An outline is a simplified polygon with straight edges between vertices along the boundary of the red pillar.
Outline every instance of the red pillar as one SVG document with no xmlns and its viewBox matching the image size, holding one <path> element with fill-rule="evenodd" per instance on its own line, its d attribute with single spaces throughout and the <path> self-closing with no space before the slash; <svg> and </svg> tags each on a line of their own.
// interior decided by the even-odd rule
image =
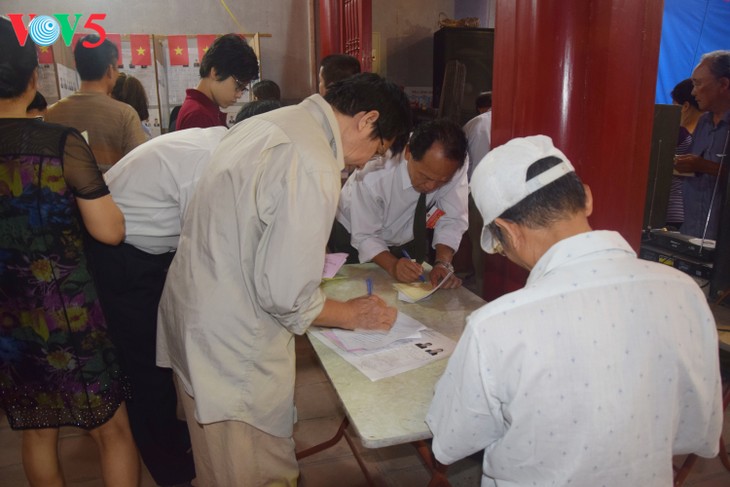
<svg viewBox="0 0 730 487">
<path fill-rule="evenodd" d="M 321 59 L 330 54 L 342 52 L 342 44 L 340 31 L 341 15 L 341 0 L 319 0 L 319 51 L 318 64 Z"/>
<path fill-rule="evenodd" d="M 495 147 L 515 137 L 537 134 L 547 134 L 573 163 L 580 177 L 591 187 L 594 198 L 594 213 L 590 220 L 593 228 L 618 230 L 638 252 L 640 240 L 645 193 L 647 184 L 656 77 L 660 41 L 663 0 L 497 0 L 496 11 L 493 90 L 494 94 L 492 140 Z M 522 286 L 527 273 L 512 265 L 506 266 L 504 257 L 490 257 L 485 267 L 485 298 L 491 299 Z"/>
</svg>

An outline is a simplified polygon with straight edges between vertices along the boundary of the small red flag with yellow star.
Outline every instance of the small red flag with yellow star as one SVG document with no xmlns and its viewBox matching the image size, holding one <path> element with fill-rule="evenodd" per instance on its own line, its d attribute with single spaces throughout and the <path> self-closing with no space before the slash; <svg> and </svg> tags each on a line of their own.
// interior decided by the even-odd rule
<svg viewBox="0 0 730 487">
<path fill-rule="evenodd" d="M 215 40 L 219 36 L 215 35 L 206 35 L 198 34 L 197 37 L 198 59 L 198 63 L 202 61 L 203 57 L 211 45 Z"/>
<path fill-rule="evenodd" d="M 130 34 L 130 41 L 132 64 L 142 66 L 148 66 L 152 65 L 152 60 L 149 35 L 145 34 Z"/>
<path fill-rule="evenodd" d="M 38 60 L 39 64 L 54 64 L 54 57 L 53 53 L 52 46 L 38 46 L 37 44 Z"/>
<path fill-rule="evenodd" d="M 168 37 L 168 46 L 170 65 L 189 65 L 189 60 L 187 39 L 187 35 L 173 35 Z"/>
</svg>

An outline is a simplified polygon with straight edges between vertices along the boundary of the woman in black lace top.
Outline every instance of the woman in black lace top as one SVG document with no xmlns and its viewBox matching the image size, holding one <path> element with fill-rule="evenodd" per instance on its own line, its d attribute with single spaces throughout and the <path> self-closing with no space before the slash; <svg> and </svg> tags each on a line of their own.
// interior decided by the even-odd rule
<svg viewBox="0 0 730 487">
<path fill-rule="evenodd" d="M 139 461 L 129 428 L 124 401 L 126 392 L 114 349 L 107 336 L 105 322 L 87 266 L 83 238 L 89 236 L 114 246 L 124 239 L 124 218 L 114 203 L 87 144 L 76 130 L 25 117 L 26 108 L 35 95 L 38 72 L 35 45 L 29 36 L 24 47 L 20 47 L 9 19 L 0 16 L 0 409 L 4 410 L 11 428 L 23 431 L 22 455 L 25 473 L 31 486 L 63 486 L 57 448 L 59 427 L 70 425 L 87 429 L 99 446 L 104 480 L 107 486 L 136 486 L 139 481 Z"/>
</svg>

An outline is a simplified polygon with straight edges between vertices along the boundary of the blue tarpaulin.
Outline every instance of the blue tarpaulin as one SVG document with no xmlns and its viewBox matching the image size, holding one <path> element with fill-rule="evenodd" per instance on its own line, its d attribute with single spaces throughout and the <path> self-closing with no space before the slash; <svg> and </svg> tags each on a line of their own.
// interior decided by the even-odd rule
<svg viewBox="0 0 730 487">
<path fill-rule="evenodd" d="M 730 50 L 730 0 L 664 0 L 664 8 L 656 93 L 656 103 L 671 104 L 670 92 L 678 82 L 690 77 L 702 54 L 719 49 Z"/>
</svg>

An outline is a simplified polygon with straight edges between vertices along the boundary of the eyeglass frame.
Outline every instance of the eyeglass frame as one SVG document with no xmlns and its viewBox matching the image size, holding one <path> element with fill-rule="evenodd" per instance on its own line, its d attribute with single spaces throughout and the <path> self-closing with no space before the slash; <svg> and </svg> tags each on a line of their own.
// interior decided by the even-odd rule
<svg viewBox="0 0 730 487">
<path fill-rule="evenodd" d="M 231 76 L 234 80 L 236 91 L 238 91 L 242 93 L 244 93 L 248 90 L 247 85 L 248 87 L 248 83 L 244 83 L 238 79 L 235 75 L 231 75 Z"/>
</svg>

